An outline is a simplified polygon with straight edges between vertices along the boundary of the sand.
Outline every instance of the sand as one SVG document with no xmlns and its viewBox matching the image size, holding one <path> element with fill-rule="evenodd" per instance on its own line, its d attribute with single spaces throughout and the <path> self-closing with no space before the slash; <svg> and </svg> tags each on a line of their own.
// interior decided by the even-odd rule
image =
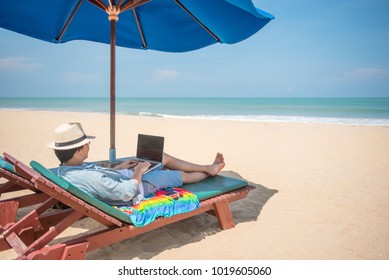
<svg viewBox="0 0 389 280">
<path fill-rule="evenodd" d="M 378 127 L 320 124 L 245 122 L 141 117 L 118 115 L 117 120 L 117 157 L 135 155 L 136 136 L 139 132 L 165 136 L 166 152 L 189 161 L 204 164 L 212 162 L 216 152 L 222 152 L 226 160 L 226 166 L 222 174 L 245 179 L 257 187 L 246 199 L 233 203 L 231 208 L 236 222 L 236 228 L 224 231 L 220 230 L 214 217 L 204 214 L 103 248 L 87 254 L 87 259 L 160 259 L 173 260 L 178 259 L 199 260 L 210 259 L 327 260 L 389 259 L 389 127 Z M 53 130 L 59 123 L 80 121 L 87 133 L 98 137 L 91 145 L 89 161 L 108 159 L 109 135 L 109 117 L 105 114 L 70 112 L 0 111 L 0 152 L 7 152 L 27 164 L 33 158 L 48 167 L 57 166 L 57 159 L 51 150 L 45 147 L 45 143 L 53 140 Z M 64 232 L 63 237 L 78 234 L 100 226 L 95 222 L 86 218 Z M 0 259 L 10 259 L 16 256 L 12 250 L 0 252 Z"/>
</svg>

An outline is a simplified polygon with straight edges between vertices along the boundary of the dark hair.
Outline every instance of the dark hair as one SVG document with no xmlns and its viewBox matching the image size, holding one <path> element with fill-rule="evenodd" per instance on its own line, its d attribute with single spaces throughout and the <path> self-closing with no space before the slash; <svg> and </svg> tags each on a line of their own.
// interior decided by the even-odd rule
<svg viewBox="0 0 389 280">
<path fill-rule="evenodd" d="M 82 147 L 83 146 L 67 150 L 54 150 L 57 157 L 61 163 L 62 164 L 66 162 L 72 158 L 76 152 L 82 148 Z"/>
</svg>

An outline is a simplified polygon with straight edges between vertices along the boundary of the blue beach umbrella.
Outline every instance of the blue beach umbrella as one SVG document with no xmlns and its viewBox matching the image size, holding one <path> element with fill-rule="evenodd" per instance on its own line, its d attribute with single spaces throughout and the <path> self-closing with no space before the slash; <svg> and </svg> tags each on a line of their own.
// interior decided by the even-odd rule
<svg viewBox="0 0 389 280">
<path fill-rule="evenodd" d="M 74 40 L 86 40 L 110 44 L 111 61 L 110 106 L 110 161 L 114 161 L 116 156 L 115 147 L 115 50 L 116 46 L 139 49 L 149 49 L 167 52 L 186 52 L 202 48 L 217 43 L 234 44 L 246 39 L 254 34 L 275 17 L 255 7 L 251 0 L 18 0 L 0 4 L 0 27 L 45 41 L 53 43 L 63 43 Z"/>
</svg>

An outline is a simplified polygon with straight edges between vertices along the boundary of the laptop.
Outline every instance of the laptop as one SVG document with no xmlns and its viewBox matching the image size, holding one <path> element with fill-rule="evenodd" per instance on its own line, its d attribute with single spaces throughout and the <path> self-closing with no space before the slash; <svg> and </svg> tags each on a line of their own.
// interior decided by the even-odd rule
<svg viewBox="0 0 389 280">
<path fill-rule="evenodd" d="M 148 170 L 144 172 L 144 174 L 162 166 L 163 153 L 164 149 L 164 137 L 142 134 L 138 134 L 137 148 L 135 160 L 140 161 L 147 161 L 151 163 L 151 164 Z"/>
</svg>

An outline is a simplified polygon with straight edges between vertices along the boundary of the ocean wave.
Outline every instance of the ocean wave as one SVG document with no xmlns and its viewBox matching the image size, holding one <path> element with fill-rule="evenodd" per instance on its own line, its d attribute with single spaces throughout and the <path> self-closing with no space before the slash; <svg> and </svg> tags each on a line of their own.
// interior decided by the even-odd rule
<svg viewBox="0 0 389 280">
<path fill-rule="evenodd" d="M 351 118 L 329 117 L 294 116 L 268 115 L 213 115 L 209 114 L 187 115 L 178 115 L 147 112 L 130 113 L 123 110 L 118 110 L 116 114 L 131 115 L 135 115 L 147 117 L 167 118 L 186 119 L 195 119 L 231 121 L 254 122 L 283 123 L 299 123 L 322 124 L 352 125 L 359 126 L 374 126 L 389 127 L 389 119 L 367 118 Z M 7 111 L 7 110 L 14 111 L 32 111 L 36 110 L 63 111 L 88 112 L 105 113 L 109 113 L 103 110 L 82 109 L 56 108 L 35 108 L 22 107 L 18 108 L 0 108 L 0 110 Z"/>
<path fill-rule="evenodd" d="M 157 113 L 145 112 L 139 112 L 138 115 L 140 116 L 155 117 L 167 117 L 168 115 L 161 114 Z"/>
<path fill-rule="evenodd" d="M 389 126 L 389 119 L 380 119 L 358 118 L 345 118 L 323 117 L 288 116 L 266 115 L 188 115 L 184 116 L 154 113 L 142 112 L 138 114 L 142 116 L 159 117 L 166 118 L 189 119 L 202 119 L 213 120 L 236 121 L 261 122 L 293 123 L 334 124 L 348 125 L 367 126 Z"/>
</svg>

